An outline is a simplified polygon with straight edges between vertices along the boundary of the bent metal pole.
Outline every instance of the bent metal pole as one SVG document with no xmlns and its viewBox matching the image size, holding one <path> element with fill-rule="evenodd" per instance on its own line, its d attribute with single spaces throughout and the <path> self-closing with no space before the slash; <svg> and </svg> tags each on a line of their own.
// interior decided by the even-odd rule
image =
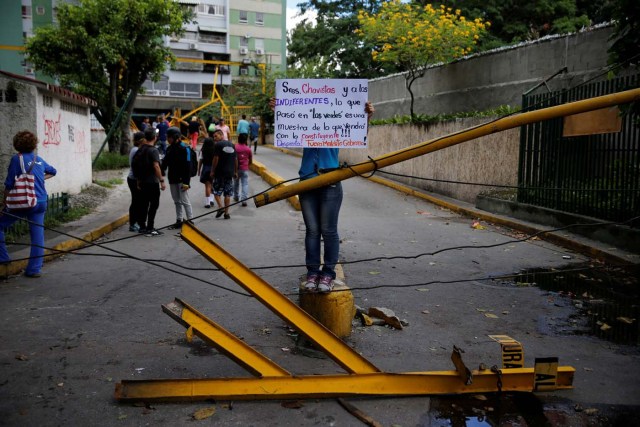
<svg viewBox="0 0 640 427">
<path fill-rule="evenodd" d="M 440 138 L 427 141 L 375 158 L 370 161 L 343 168 L 294 184 L 279 187 L 255 197 L 255 205 L 259 207 L 317 188 L 335 183 L 355 176 L 360 175 L 429 153 L 480 137 L 528 124 L 559 117 L 567 116 L 640 100 L 640 88 L 541 109 L 502 118 L 486 124 Z"/>
</svg>

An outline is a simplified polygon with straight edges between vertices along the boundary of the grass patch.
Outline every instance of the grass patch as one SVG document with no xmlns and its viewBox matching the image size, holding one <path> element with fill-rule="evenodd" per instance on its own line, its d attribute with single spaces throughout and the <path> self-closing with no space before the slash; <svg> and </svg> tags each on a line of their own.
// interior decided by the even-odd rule
<svg viewBox="0 0 640 427">
<path fill-rule="evenodd" d="M 129 155 L 122 155 L 118 153 L 106 152 L 102 152 L 96 161 L 93 167 L 93 170 L 111 170 L 127 168 L 129 167 Z"/>
<path fill-rule="evenodd" d="M 119 178 L 113 178 L 105 181 L 101 180 L 95 180 L 94 183 L 102 187 L 109 188 L 113 188 L 123 183 L 123 179 Z"/>
<path fill-rule="evenodd" d="M 75 208 L 70 208 L 62 214 L 55 216 L 47 216 L 45 219 L 45 226 L 53 228 L 65 223 L 77 220 L 90 213 L 91 209 L 84 207 L 73 207 Z"/>
</svg>

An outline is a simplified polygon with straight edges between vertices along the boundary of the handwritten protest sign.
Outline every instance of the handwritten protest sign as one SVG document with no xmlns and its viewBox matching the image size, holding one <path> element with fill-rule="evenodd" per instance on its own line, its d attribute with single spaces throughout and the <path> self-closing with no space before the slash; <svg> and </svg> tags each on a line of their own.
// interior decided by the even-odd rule
<svg viewBox="0 0 640 427">
<path fill-rule="evenodd" d="M 368 99 L 368 81 L 364 79 L 278 79 L 276 85 L 275 130 L 274 145 L 278 147 L 352 148 L 367 148 L 367 115 L 365 111 L 365 104 Z"/>
</svg>

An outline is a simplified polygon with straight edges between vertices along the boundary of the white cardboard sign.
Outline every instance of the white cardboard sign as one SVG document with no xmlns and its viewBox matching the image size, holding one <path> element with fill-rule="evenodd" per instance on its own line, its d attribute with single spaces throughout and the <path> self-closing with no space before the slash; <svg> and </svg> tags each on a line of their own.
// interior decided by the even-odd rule
<svg viewBox="0 0 640 427">
<path fill-rule="evenodd" d="M 367 148 L 367 115 L 365 111 L 365 104 L 368 99 L 368 80 L 364 79 L 277 79 L 276 84 L 276 94 L 274 144 L 277 147 L 349 148 Z"/>
</svg>

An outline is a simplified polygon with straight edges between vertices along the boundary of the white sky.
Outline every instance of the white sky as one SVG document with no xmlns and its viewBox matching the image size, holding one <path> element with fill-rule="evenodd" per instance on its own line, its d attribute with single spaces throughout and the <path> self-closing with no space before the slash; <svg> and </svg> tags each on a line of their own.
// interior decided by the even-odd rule
<svg viewBox="0 0 640 427">
<path fill-rule="evenodd" d="M 300 21 L 305 17 L 299 17 L 293 18 L 300 10 L 296 7 L 297 4 L 302 2 L 302 0 L 286 0 L 287 16 L 287 31 L 289 31 Z M 310 18 L 314 18 L 316 15 L 315 11 L 311 12 L 307 12 L 306 17 Z"/>
</svg>

